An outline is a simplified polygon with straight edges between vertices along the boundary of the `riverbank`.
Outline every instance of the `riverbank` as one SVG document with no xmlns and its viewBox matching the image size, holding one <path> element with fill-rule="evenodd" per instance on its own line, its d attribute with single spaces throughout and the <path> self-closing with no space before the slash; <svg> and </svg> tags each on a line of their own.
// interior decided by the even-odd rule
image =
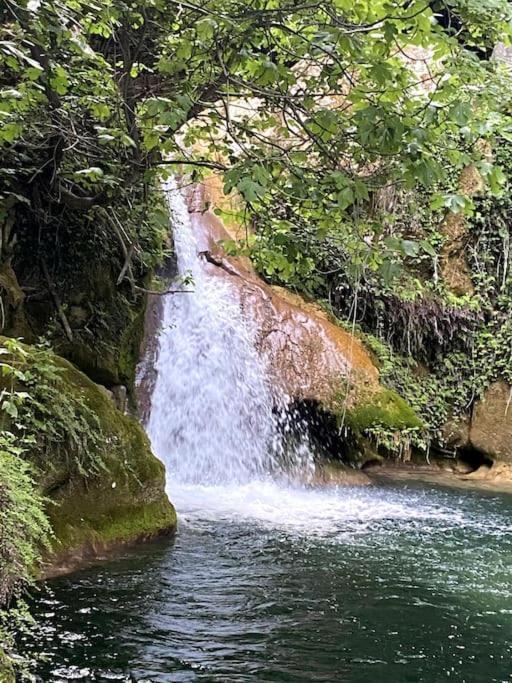
<svg viewBox="0 0 512 683">
<path fill-rule="evenodd" d="M 384 483 L 413 481 L 466 490 L 483 491 L 512 494 L 512 466 L 501 463 L 496 463 L 492 466 L 482 465 L 475 470 L 467 469 L 459 465 L 462 469 L 457 470 L 457 462 L 437 461 L 423 464 L 386 461 L 385 462 L 373 465 L 364 469 L 364 473 L 373 484 L 378 485 Z"/>
</svg>

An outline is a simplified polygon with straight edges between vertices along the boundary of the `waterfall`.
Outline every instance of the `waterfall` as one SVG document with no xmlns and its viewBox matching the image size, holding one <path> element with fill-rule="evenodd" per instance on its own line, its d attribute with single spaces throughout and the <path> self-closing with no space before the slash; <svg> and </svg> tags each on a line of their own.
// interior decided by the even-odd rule
<svg viewBox="0 0 512 683">
<path fill-rule="evenodd" d="M 157 363 L 157 376 L 153 392 L 148 431 L 155 452 L 166 465 L 173 481 L 180 484 L 209 485 L 243 484 L 278 472 L 284 455 L 283 430 L 276 413 L 276 405 L 282 409 L 286 401 L 270 388 L 264 361 L 255 349 L 255 331 L 242 312 L 238 293 L 227 278 L 211 272 L 211 268 L 198 254 L 200 249 L 185 199 L 173 180 L 167 182 L 165 189 L 171 217 L 179 275 L 192 277 L 192 284 L 183 288 L 192 292 L 166 296 Z M 300 460 L 311 458 L 304 447 L 295 449 Z"/>
</svg>

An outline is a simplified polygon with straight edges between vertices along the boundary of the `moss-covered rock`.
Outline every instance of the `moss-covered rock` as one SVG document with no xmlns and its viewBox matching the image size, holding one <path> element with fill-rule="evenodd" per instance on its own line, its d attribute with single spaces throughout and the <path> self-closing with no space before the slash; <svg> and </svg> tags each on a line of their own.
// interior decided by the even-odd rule
<svg viewBox="0 0 512 683">
<path fill-rule="evenodd" d="M 421 428 L 423 424 L 414 411 L 405 400 L 392 390 L 388 389 L 383 389 L 368 399 L 347 410 L 345 414 L 345 423 L 355 434 L 361 434 L 370 429 L 380 427 L 391 430 L 399 430 Z"/>
<path fill-rule="evenodd" d="M 46 573 L 72 568 L 82 561 L 117 545 L 129 543 L 172 531 L 176 525 L 176 514 L 165 493 L 165 467 L 152 453 L 148 439 L 138 421 L 119 412 L 106 389 L 97 385 L 69 362 L 46 349 L 29 346 L 1 337 L 5 373 L 0 381 L 4 384 L 12 401 L 17 401 L 16 420 L 8 425 L 4 412 L 2 428 L 14 431 L 20 447 L 18 457 L 30 462 L 34 479 L 47 499 L 46 511 L 53 530 L 50 548 L 46 553 Z M 18 386 L 12 389 L 13 380 Z"/>
<path fill-rule="evenodd" d="M 10 662 L 4 652 L 0 648 L 0 683 L 15 683 L 15 676 L 14 671 Z"/>
<path fill-rule="evenodd" d="M 65 264 L 66 258 L 62 256 L 57 265 L 52 265 L 52 258 L 48 259 L 48 268 L 51 281 L 60 301 L 62 312 L 66 317 L 71 335 L 64 330 L 46 281 L 29 260 L 19 266 L 21 282 L 30 289 L 41 291 L 36 297 L 25 297 L 22 290 L 13 288 L 13 283 L 18 284 L 13 269 L 0 269 L 0 289 L 8 292 L 9 311 L 13 314 L 8 316 L 4 331 L 9 337 L 20 337 L 30 344 L 43 336 L 49 339 L 57 353 L 69 360 L 96 382 L 109 386 L 123 384 L 132 392 L 144 326 L 144 317 L 147 295 L 143 292 L 134 290 L 125 283 L 116 285 L 120 266 L 108 259 L 91 260 L 93 254 L 75 264 L 75 255 L 72 260 L 74 268 Z M 147 284 L 150 274 L 140 280 L 141 285 Z"/>
<path fill-rule="evenodd" d="M 145 539 L 174 530 L 176 523 L 176 514 L 165 493 L 165 474 L 163 464 L 152 454 L 148 440 L 141 426 L 133 419 L 120 413 L 105 392 L 67 361 L 57 358 L 68 392 L 81 398 L 98 418 L 102 436 L 100 472 L 90 477 L 75 477 L 72 463 L 67 467 L 59 466 L 48 481 L 46 493 L 52 499 L 47 511 L 55 534 L 46 574 L 68 569 L 73 565 L 112 547 Z"/>
<path fill-rule="evenodd" d="M 381 459 L 382 455 L 388 458 L 409 459 L 411 451 L 424 430 L 424 424 L 409 403 L 393 390 L 378 384 L 377 391 L 363 391 L 359 393 L 352 393 L 350 402 L 346 400 L 347 391 L 340 391 L 328 408 L 337 422 L 337 433 L 341 435 L 345 443 L 344 452 L 341 459 L 357 467 L 362 467 L 366 462 Z"/>
<path fill-rule="evenodd" d="M 137 302 L 129 303 L 125 297 L 117 293 L 109 299 L 102 302 L 104 309 L 104 316 L 108 321 L 109 329 L 98 333 L 92 338 L 82 330 L 76 330 L 73 341 L 61 340 L 58 351 L 95 381 L 109 387 L 121 384 L 127 386 L 131 394 L 134 386 L 136 367 L 138 362 L 144 330 L 145 297 L 139 298 Z"/>
</svg>

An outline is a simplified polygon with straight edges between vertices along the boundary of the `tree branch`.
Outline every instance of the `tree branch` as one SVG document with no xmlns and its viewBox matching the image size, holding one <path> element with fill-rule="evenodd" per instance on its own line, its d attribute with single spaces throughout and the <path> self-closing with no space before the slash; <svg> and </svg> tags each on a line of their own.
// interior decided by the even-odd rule
<svg viewBox="0 0 512 683">
<path fill-rule="evenodd" d="M 66 316 L 56 289 L 52 281 L 51 281 L 46 261 L 41 256 L 40 260 L 40 264 L 42 272 L 46 281 L 56 309 L 61 322 L 67 337 L 70 342 L 73 342 L 73 333 Z"/>
<path fill-rule="evenodd" d="M 220 163 L 211 161 L 204 160 L 182 159 L 163 159 L 159 161 L 158 160 L 157 165 L 190 165 L 194 166 L 210 168 L 216 170 L 224 171 L 228 170 L 228 167 Z"/>
</svg>

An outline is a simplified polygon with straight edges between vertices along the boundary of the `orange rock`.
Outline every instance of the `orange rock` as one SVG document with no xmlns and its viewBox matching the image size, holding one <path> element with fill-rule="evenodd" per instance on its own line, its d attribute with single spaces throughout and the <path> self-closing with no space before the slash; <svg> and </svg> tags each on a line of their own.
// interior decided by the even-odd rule
<svg viewBox="0 0 512 683">
<path fill-rule="evenodd" d="M 266 361 L 276 386 L 292 399 L 315 400 L 328 406 L 342 389 L 346 394 L 348 408 L 360 397 L 369 397 L 380 389 L 378 371 L 370 356 L 357 337 L 333 322 L 321 308 L 282 288 L 267 284 L 257 275 L 248 258 L 227 256 L 219 242 L 234 238 L 228 232 L 219 218 L 211 212 L 209 202 L 205 203 L 205 188 L 196 188 L 189 196 L 189 205 L 199 250 L 204 253 L 208 269 L 217 277 L 227 278 L 239 292 L 241 304 L 249 320 L 254 320 L 256 343 Z"/>
</svg>

